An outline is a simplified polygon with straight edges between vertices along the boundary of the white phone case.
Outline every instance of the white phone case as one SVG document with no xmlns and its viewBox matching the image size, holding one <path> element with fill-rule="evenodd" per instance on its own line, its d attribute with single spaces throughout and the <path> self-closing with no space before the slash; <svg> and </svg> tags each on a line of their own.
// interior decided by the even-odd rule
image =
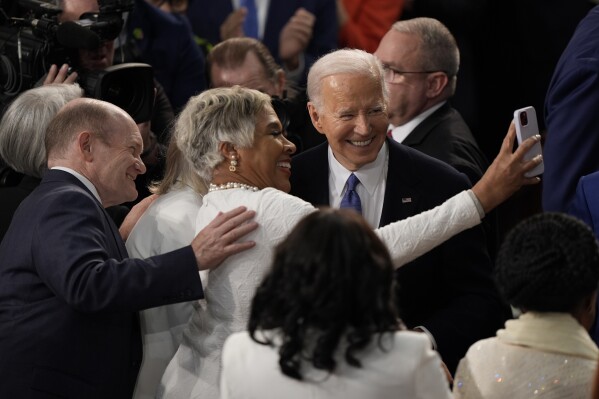
<svg viewBox="0 0 599 399">
<path fill-rule="evenodd" d="M 537 118 L 535 108 L 530 106 L 515 110 L 514 113 L 514 118 L 518 143 L 519 145 L 528 138 L 539 133 Z M 524 160 L 529 160 L 542 153 L 542 147 L 540 142 L 537 142 L 524 156 Z M 544 172 L 544 165 L 542 161 L 540 164 L 525 174 L 525 176 L 530 177 L 538 176 Z"/>
</svg>

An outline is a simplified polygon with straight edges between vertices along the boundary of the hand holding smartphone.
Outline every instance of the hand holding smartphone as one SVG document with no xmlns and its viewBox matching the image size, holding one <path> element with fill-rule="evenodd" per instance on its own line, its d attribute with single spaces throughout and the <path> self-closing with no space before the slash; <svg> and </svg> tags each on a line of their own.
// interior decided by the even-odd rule
<svg viewBox="0 0 599 399">
<path fill-rule="evenodd" d="M 514 119 L 516 130 L 518 145 L 520 145 L 526 139 L 539 133 L 536 112 L 533 106 L 528 106 L 514 111 Z M 538 155 L 542 155 L 542 147 L 540 142 L 538 142 L 524 155 L 524 160 L 528 161 Z M 544 172 L 544 163 L 542 162 L 531 170 L 525 173 L 525 177 L 532 177 L 540 175 Z"/>
</svg>

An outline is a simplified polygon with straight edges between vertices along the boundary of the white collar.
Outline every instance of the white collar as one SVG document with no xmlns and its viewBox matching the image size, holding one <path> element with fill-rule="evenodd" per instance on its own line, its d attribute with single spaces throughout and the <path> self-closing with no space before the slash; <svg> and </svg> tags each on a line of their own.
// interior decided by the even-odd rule
<svg viewBox="0 0 599 399">
<path fill-rule="evenodd" d="M 423 121 L 427 118 L 433 113 L 446 103 L 446 101 L 442 101 L 423 112 L 404 124 L 399 126 L 389 125 L 389 129 L 392 130 L 392 136 L 395 141 L 402 143 L 414 129 Z"/>
<path fill-rule="evenodd" d="M 51 168 L 53 170 L 60 170 L 71 174 L 74 176 L 83 183 L 87 189 L 91 192 L 98 201 L 102 204 L 102 202 L 96 188 L 95 187 L 91 182 L 91 181 L 84 176 L 72 169 L 67 167 L 56 166 Z"/>
</svg>

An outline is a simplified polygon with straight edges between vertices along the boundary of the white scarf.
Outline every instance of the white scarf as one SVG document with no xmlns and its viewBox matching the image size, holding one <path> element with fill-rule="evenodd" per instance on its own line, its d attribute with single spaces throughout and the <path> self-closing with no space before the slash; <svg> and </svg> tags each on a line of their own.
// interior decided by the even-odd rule
<svg viewBox="0 0 599 399">
<path fill-rule="evenodd" d="M 538 312 L 526 312 L 517 319 L 509 320 L 505 323 L 506 328 L 498 331 L 497 336 L 498 340 L 505 343 L 538 349 L 542 351 L 569 355 L 594 360 L 599 359 L 599 349 L 590 337 L 587 331 L 570 314 L 564 313 Z"/>
</svg>

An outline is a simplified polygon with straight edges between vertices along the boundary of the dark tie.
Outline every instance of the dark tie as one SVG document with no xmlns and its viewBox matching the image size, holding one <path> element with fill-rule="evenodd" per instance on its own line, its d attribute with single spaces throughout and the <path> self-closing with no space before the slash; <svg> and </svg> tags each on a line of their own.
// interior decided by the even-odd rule
<svg viewBox="0 0 599 399">
<path fill-rule="evenodd" d="M 256 6 L 254 0 L 241 0 L 240 5 L 247 8 L 247 12 L 243 26 L 244 32 L 246 37 L 258 38 L 258 22 Z"/>
<path fill-rule="evenodd" d="M 359 179 L 352 173 L 349 177 L 347 181 L 347 188 L 345 193 L 341 201 L 340 208 L 351 208 L 362 214 L 361 200 L 356 190 L 356 186 L 360 183 Z"/>
<path fill-rule="evenodd" d="M 392 129 L 389 129 L 387 133 L 387 135 L 389 138 L 393 138 L 392 133 Z"/>
</svg>

